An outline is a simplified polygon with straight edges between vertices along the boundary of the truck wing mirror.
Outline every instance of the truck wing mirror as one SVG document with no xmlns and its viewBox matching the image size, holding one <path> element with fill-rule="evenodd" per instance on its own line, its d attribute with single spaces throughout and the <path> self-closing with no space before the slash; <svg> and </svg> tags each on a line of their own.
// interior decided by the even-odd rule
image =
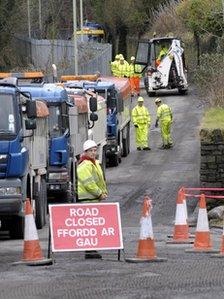
<svg viewBox="0 0 224 299">
<path fill-rule="evenodd" d="M 90 97 L 89 102 L 90 111 L 93 112 L 97 111 L 97 98 L 95 97 Z"/>
<path fill-rule="evenodd" d="M 26 102 L 26 107 L 27 117 L 30 118 L 36 118 L 37 116 L 36 102 L 31 100 L 30 100 Z"/>
<path fill-rule="evenodd" d="M 35 130 L 36 128 L 36 119 L 33 119 L 29 118 L 31 119 L 26 119 L 25 122 L 25 126 L 26 130 Z"/>
<path fill-rule="evenodd" d="M 98 120 L 98 115 L 95 113 L 91 113 L 90 115 L 90 119 L 93 123 L 94 122 Z"/>
</svg>

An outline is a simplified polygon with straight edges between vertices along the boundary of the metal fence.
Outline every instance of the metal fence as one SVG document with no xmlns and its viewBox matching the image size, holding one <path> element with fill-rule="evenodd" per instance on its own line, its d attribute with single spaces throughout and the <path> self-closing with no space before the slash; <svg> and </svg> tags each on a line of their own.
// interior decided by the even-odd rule
<svg viewBox="0 0 224 299">
<path fill-rule="evenodd" d="M 42 40 L 30 39 L 19 36 L 16 36 L 13 41 L 13 45 L 17 50 L 17 58 L 20 63 L 20 65 L 27 66 L 31 65 L 34 69 L 41 69 L 47 74 L 51 74 L 51 67 L 53 63 L 57 65 L 59 75 L 64 74 L 75 74 L 74 63 L 74 48 L 72 40 Z M 78 42 L 78 73 L 83 74 L 100 72 L 103 75 L 110 75 L 110 63 L 112 56 L 112 46 L 109 44 L 90 42 Z"/>
</svg>

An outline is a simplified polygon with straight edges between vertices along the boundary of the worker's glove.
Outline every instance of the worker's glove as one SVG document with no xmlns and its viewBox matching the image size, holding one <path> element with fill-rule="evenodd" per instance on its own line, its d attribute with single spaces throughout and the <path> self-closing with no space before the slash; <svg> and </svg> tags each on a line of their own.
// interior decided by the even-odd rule
<svg viewBox="0 0 224 299">
<path fill-rule="evenodd" d="M 158 120 L 156 120 L 155 125 L 156 129 L 158 126 Z"/>
<path fill-rule="evenodd" d="M 137 124 L 133 125 L 137 128 L 138 128 L 138 125 Z"/>
</svg>

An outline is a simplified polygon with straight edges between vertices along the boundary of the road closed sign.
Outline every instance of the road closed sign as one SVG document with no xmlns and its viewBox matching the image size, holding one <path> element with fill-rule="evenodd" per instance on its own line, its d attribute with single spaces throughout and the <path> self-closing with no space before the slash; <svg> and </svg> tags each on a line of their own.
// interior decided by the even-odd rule
<svg viewBox="0 0 224 299">
<path fill-rule="evenodd" d="M 123 243 L 121 225 L 119 203 L 88 203 L 84 204 L 67 204 L 49 205 L 50 221 L 52 248 L 52 252 L 69 251 L 98 250 L 123 249 Z"/>
</svg>

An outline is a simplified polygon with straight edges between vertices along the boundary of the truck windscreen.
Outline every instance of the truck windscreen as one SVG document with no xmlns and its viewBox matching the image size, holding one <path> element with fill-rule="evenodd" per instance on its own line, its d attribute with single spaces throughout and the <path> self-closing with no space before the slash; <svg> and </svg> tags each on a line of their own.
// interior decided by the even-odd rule
<svg viewBox="0 0 224 299">
<path fill-rule="evenodd" d="M 49 109 L 49 124 L 50 136 L 54 138 L 62 135 L 62 122 L 61 111 L 59 106 L 50 106 Z"/>
<path fill-rule="evenodd" d="M 13 96 L 10 94 L 0 94 L 0 134 L 8 134 L 15 133 L 16 129 L 16 121 L 14 108 L 13 101 Z"/>
</svg>

